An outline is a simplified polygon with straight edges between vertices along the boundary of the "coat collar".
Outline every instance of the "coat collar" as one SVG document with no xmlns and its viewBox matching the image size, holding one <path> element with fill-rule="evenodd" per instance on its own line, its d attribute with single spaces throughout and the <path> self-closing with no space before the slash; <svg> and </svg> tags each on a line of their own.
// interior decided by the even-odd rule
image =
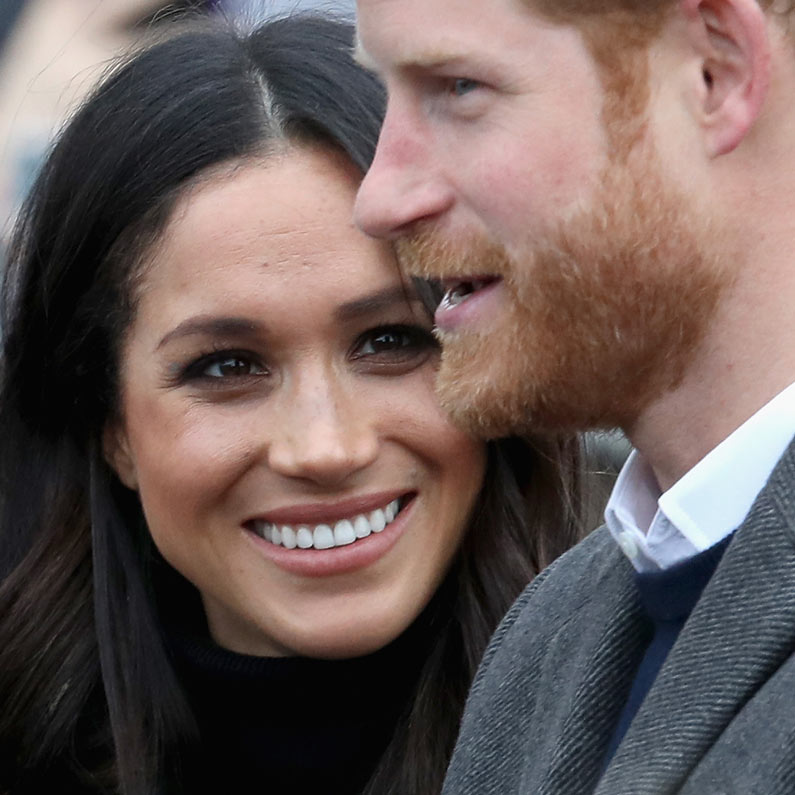
<svg viewBox="0 0 795 795">
<path fill-rule="evenodd" d="M 720 564 L 676 642 L 596 791 L 597 795 L 635 795 L 639 792 L 675 792 L 733 719 L 763 683 L 773 675 L 795 648 L 795 451 L 795 441 L 785 453 L 733 539 Z"/>
</svg>

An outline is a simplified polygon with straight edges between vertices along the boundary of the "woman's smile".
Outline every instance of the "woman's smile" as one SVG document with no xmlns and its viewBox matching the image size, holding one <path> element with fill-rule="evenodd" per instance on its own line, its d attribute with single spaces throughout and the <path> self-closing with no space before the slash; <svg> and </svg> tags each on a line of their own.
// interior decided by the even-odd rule
<svg viewBox="0 0 795 795">
<path fill-rule="evenodd" d="M 354 574 L 390 553 L 410 526 L 414 496 L 403 501 L 396 499 L 377 509 L 333 522 L 316 524 L 284 525 L 255 521 L 247 525 L 253 540 L 263 554 L 285 571 L 306 577 L 328 577 L 333 575 Z M 339 536 L 341 543 L 336 543 Z"/>
<path fill-rule="evenodd" d="M 354 514 L 349 507 L 316 505 L 284 509 L 268 513 L 266 517 L 252 520 L 246 524 L 255 534 L 278 546 L 283 546 L 288 549 L 327 549 L 349 545 L 374 533 L 380 533 L 393 521 L 408 499 L 392 498 L 384 504 L 384 497 L 361 497 L 358 502 L 371 504 L 370 508 L 362 504 Z"/>
</svg>

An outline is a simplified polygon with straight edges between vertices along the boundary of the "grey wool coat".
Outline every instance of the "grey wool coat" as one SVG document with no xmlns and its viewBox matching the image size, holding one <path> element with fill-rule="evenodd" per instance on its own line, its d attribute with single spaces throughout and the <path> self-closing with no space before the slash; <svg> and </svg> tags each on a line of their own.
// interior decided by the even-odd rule
<svg viewBox="0 0 795 795">
<path fill-rule="evenodd" d="M 795 792 L 795 442 L 790 445 L 724 555 L 606 771 L 601 776 L 605 749 L 648 639 L 634 583 L 633 570 L 604 527 L 595 532 L 540 575 L 518 600 L 495 634 L 474 683 L 443 795 L 665 795 L 778 795 Z"/>
</svg>

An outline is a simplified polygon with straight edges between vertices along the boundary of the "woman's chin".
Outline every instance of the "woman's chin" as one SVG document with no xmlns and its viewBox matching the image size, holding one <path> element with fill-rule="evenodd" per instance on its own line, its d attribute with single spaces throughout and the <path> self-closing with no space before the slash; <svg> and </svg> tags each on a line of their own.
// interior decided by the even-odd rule
<svg viewBox="0 0 795 795">
<path fill-rule="evenodd" d="M 306 644 L 305 650 L 299 655 L 312 658 L 331 660 L 349 659 L 366 656 L 376 652 L 386 646 L 398 637 L 399 634 L 382 637 L 356 638 L 350 637 L 332 640 L 322 643 Z"/>
<path fill-rule="evenodd" d="M 335 633 L 326 628 L 321 632 L 296 639 L 291 645 L 295 656 L 332 660 L 347 659 L 365 656 L 374 653 L 388 645 L 403 633 L 412 621 L 382 621 L 376 624 L 348 624 Z"/>
<path fill-rule="evenodd" d="M 349 659 L 369 655 L 383 648 L 399 637 L 410 626 L 416 615 L 405 617 L 371 617 L 361 622 L 349 621 L 336 625 L 327 621 L 315 629 L 308 627 L 280 632 L 277 642 L 276 633 L 271 632 L 267 639 L 218 636 L 211 629 L 211 635 L 217 644 L 239 654 L 263 657 L 301 657 L 331 660 Z"/>
</svg>

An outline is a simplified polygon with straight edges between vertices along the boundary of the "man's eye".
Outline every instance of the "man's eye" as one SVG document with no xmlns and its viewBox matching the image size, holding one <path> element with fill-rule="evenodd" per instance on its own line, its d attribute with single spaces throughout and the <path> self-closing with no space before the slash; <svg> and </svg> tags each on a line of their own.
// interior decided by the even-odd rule
<svg viewBox="0 0 795 795">
<path fill-rule="evenodd" d="M 451 93 L 458 97 L 463 96 L 478 88 L 481 84 L 475 80 L 467 78 L 456 78 L 453 82 L 451 88 Z"/>
</svg>

